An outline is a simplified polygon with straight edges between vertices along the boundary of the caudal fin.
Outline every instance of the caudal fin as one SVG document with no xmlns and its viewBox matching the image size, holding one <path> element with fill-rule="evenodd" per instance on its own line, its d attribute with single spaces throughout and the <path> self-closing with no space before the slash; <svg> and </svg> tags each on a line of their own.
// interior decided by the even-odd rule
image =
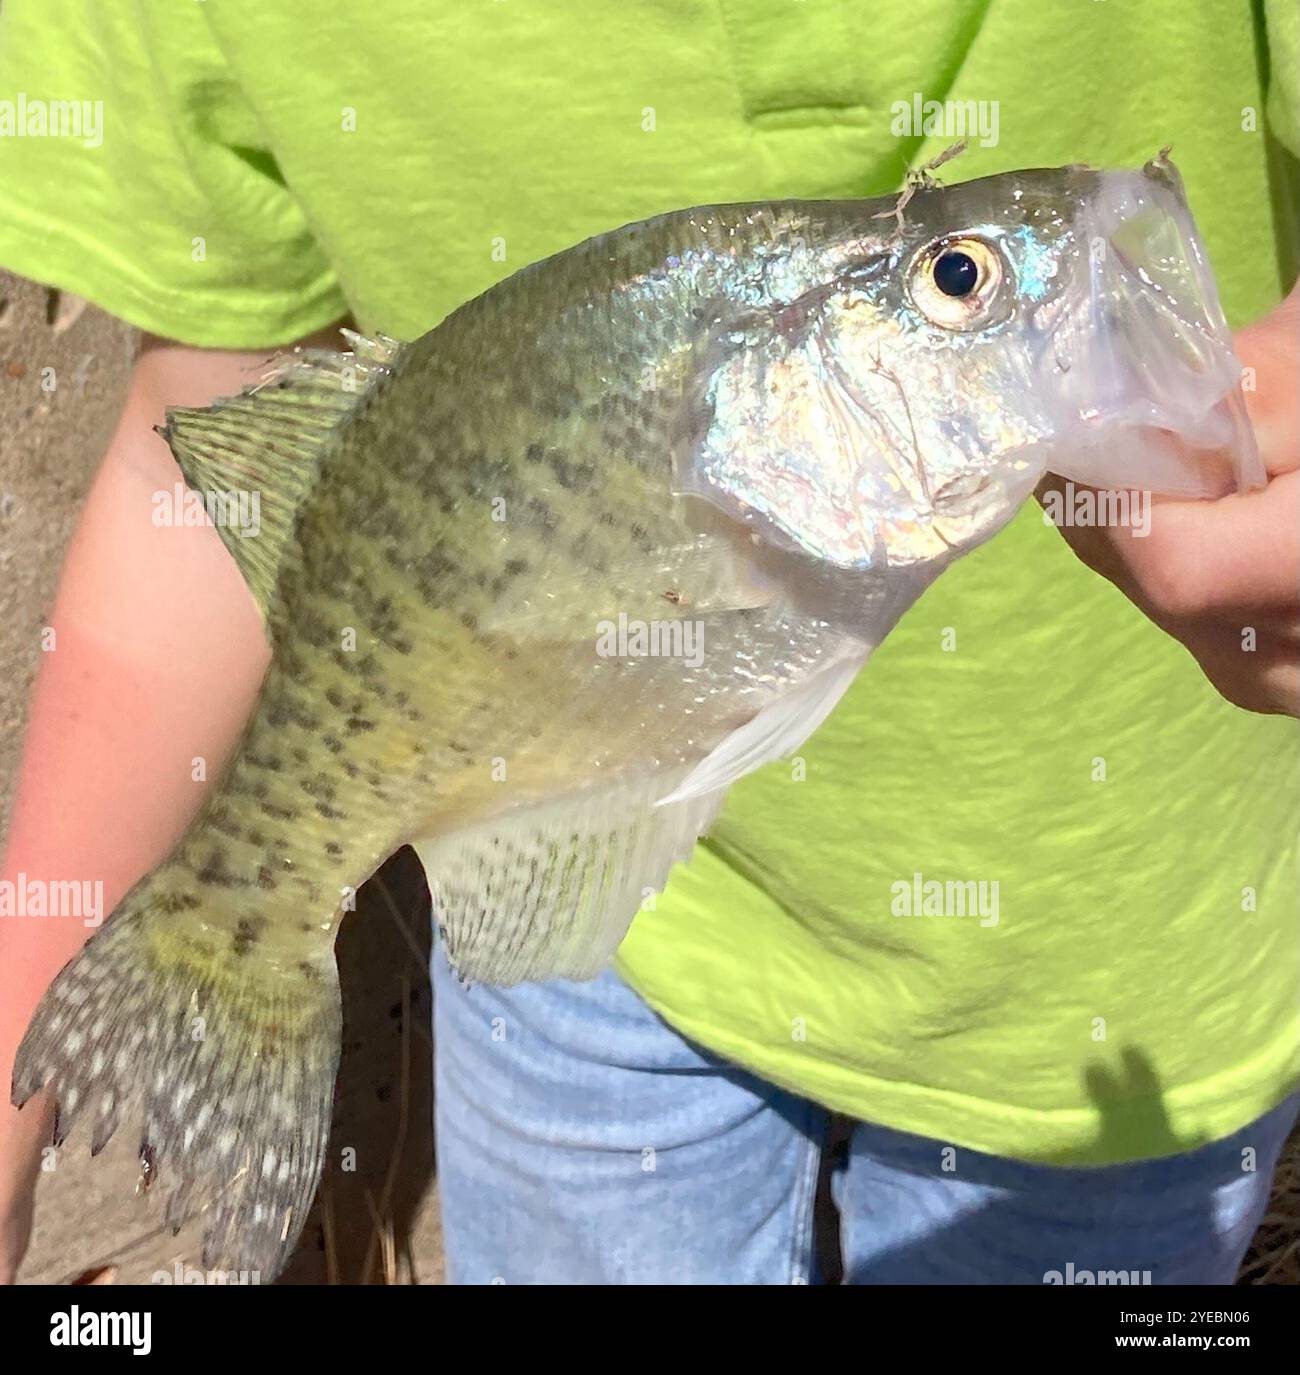
<svg viewBox="0 0 1300 1375">
<path fill-rule="evenodd" d="M 89 1123 L 92 1154 L 102 1149 L 124 1118 L 140 1116 L 142 1181 L 167 1193 L 167 1222 L 178 1227 L 196 1208 L 205 1214 L 204 1267 L 256 1271 L 267 1281 L 283 1267 L 303 1226 L 321 1172 L 340 1044 L 340 998 L 332 948 L 287 969 L 231 948 L 173 898 L 147 880 L 130 894 L 83 951 L 64 968 L 44 996 L 17 1054 L 11 1098 L 17 1107 L 47 1085 L 57 1098 L 56 1145 L 80 1122 Z"/>
</svg>

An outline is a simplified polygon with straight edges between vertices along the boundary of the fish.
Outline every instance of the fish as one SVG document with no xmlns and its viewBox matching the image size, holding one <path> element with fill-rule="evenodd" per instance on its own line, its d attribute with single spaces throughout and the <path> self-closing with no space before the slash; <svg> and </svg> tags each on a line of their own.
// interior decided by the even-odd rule
<svg viewBox="0 0 1300 1375">
<path fill-rule="evenodd" d="M 174 1226 L 202 1211 L 204 1264 L 276 1275 L 295 1246 L 322 1171 L 339 1053 L 341 1004 L 332 944 L 357 887 L 404 843 L 423 861 L 441 941 L 461 978 L 497 984 L 598 973 L 644 903 L 707 830 L 736 779 L 795 750 L 825 719 L 881 641 L 944 569 L 1002 529 L 1046 475 L 1208 498 L 1264 481 L 1213 276 L 1174 164 L 1164 154 L 1138 169 L 1032 168 L 941 187 L 927 172 L 894 198 L 704 205 L 615 229 L 514 273 L 408 343 L 349 332 L 347 349 L 285 353 L 253 387 L 206 408 L 172 408 L 160 430 L 191 489 L 205 498 L 257 494 L 258 529 L 217 526 L 262 613 L 272 652 L 255 710 L 227 769 L 171 855 L 130 891 L 43 997 L 18 1052 L 11 1098 L 19 1106 L 44 1087 L 57 1097 L 56 1144 L 83 1122 L 97 1153 L 129 1114 L 142 1121 L 141 1163 Z"/>
</svg>

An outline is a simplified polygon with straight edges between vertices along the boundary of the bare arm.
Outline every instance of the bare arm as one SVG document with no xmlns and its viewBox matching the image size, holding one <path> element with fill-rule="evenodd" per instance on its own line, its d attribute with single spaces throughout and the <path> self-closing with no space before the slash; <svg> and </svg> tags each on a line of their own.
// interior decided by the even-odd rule
<svg viewBox="0 0 1300 1375">
<path fill-rule="evenodd" d="M 269 656 L 258 612 L 225 548 L 212 527 L 160 527 L 152 521 L 154 493 L 171 491 L 182 478 L 164 442 L 153 431 L 168 404 L 200 405 L 252 383 L 268 353 L 211 352 L 149 340 L 134 370 L 125 409 L 91 490 L 67 555 L 51 622 L 56 641 L 42 661 L 33 697 L 2 879 L 103 880 L 103 914 L 171 849 L 214 782 L 251 711 Z M 55 974 L 94 932 L 81 915 L 0 917 L 0 1153 L 0 1282 L 11 1279 L 28 1241 L 33 1181 L 50 1128 L 49 1104 L 35 1101 L 20 1113 L 7 1102 L 14 1054 L 35 1005 Z M 205 778 L 195 782 L 195 758 L 206 761 Z M 311 342 L 338 344 L 333 331 Z"/>
</svg>

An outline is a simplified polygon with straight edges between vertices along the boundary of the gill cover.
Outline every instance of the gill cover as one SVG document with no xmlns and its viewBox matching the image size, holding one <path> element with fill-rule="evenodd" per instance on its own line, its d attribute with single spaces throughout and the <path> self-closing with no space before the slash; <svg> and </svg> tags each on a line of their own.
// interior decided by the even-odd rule
<svg viewBox="0 0 1300 1375">
<path fill-rule="evenodd" d="M 916 438 L 907 422 L 903 381 L 877 360 L 846 360 L 838 345 L 837 318 L 847 308 L 872 309 L 854 282 L 813 290 L 792 303 L 754 313 L 737 322 L 718 321 L 697 347 L 696 385 L 688 399 L 685 432 L 676 457 L 676 490 L 704 498 L 778 546 L 799 550 L 839 567 L 874 568 L 886 565 L 891 535 L 881 510 L 891 511 L 893 520 L 907 522 L 923 512 L 929 497 L 916 461 Z"/>
</svg>

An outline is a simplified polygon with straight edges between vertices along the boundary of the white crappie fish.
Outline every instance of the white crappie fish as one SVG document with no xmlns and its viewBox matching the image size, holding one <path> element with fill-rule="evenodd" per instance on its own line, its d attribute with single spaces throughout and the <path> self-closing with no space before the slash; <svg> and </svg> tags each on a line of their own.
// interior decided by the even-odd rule
<svg viewBox="0 0 1300 1375">
<path fill-rule="evenodd" d="M 276 1273 L 299 1235 L 321 1170 L 339 1049 L 339 993 L 332 947 L 347 895 L 403 842 L 422 856 L 447 952 L 464 977 L 493 982 L 594 974 L 609 958 L 642 901 L 691 850 L 737 777 L 795 750 L 828 714 L 875 647 L 941 570 L 1007 523 L 1047 470 L 1082 481 L 1209 496 L 1263 480 L 1213 279 L 1173 167 L 1162 157 L 1138 171 L 1027 170 L 881 200 L 697 207 L 616 230 L 515 274 L 409 345 L 354 336 L 352 353 L 298 353 L 257 388 L 205 410 L 173 410 L 164 433 L 190 485 L 201 493 L 260 492 L 261 531 L 220 530 L 264 613 L 273 655 L 256 710 L 231 765 L 173 854 L 133 890 L 45 996 L 17 1056 L 14 1102 L 50 1085 L 60 1102 L 56 1140 L 82 1120 L 97 1151 L 129 1110 L 143 1114 L 142 1162 L 168 1193 L 168 1219 L 206 1209 L 205 1264 Z"/>
</svg>

